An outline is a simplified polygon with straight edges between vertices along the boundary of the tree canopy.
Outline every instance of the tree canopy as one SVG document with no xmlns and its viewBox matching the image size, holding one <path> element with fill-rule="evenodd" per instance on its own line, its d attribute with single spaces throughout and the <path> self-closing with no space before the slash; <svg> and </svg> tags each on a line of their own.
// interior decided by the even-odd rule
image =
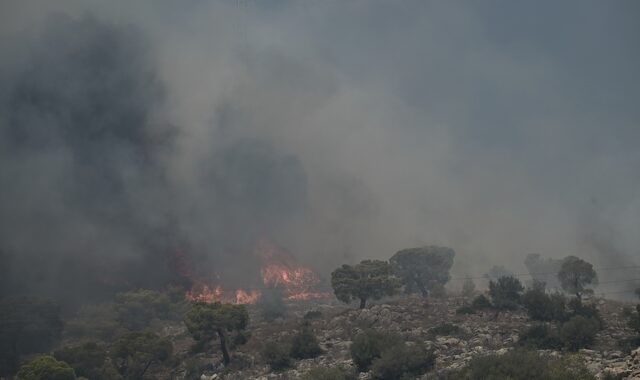
<svg viewBox="0 0 640 380">
<path fill-rule="evenodd" d="M 22 366 L 15 377 L 16 380 L 74 380 L 77 378 L 73 369 L 67 363 L 57 360 L 50 356 L 41 356 L 32 360 L 28 363 Z"/>
<path fill-rule="evenodd" d="M 562 288 L 568 293 L 575 294 L 578 299 L 581 299 L 584 292 L 589 290 L 587 286 L 597 285 L 598 281 L 597 274 L 593 268 L 593 265 L 575 256 L 567 256 L 564 260 L 559 272 L 558 275 Z"/>
<path fill-rule="evenodd" d="M 365 260 L 353 266 L 345 264 L 331 273 L 331 283 L 337 298 L 342 302 L 349 303 L 353 300 L 360 300 L 360 308 L 365 308 L 367 299 L 379 299 L 384 296 L 395 294 L 400 287 L 400 283 L 394 275 L 391 266 L 386 261 L 374 260 Z"/>
<path fill-rule="evenodd" d="M 149 367 L 154 363 L 166 361 L 171 356 L 172 350 L 172 345 L 170 341 L 155 334 L 150 332 L 130 332 L 123 335 L 116 340 L 111 348 L 111 354 L 115 361 L 119 371 L 125 379 L 142 379 Z"/>
<path fill-rule="evenodd" d="M 225 331 L 240 331 L 245 329 L 248 323 L 249 317 L 245 305 L 224 304 L 216 302 L 211 304 L 199 302 L 193 304 L 191 308 L 187 313 L 184 321 L 187 328 L 190 333 L 196 341 L 207 342 L 218 336 L 225 365 L 230 362 L 230 358 L 227 347 Z"/>
<path fill-rule="evenodd" d="M 429 290 L 438 285 L 443 286 L 450 280 L 450 276 L 449 272 L 453 264 L 453 260 L 456 252 L 450 248 L 432 245 L 423 247 L 406 249 L 397 252 L 389 261 L 392 266 L 395 273 L 403 282 L 405 292 L 410 293 L 421 292 L 422 296 L 427 296 Z"/>
<path fill-rule="evenodd" d="M 489 286 L 489 294 L 492 301 L 493 307 L 499 310 L 509 310 L 514 309 L 521 303 L 521 296 L 524 288 L 520 281 L 517 278 L 510 276 L 501 277 L 496 281 L 490 281 Z"/>
</svg>

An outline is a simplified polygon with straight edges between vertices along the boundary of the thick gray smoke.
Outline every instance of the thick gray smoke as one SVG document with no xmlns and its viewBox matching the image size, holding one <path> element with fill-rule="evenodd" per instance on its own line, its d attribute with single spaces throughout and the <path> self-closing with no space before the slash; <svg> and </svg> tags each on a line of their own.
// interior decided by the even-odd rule
<svg viewBox="0 0 640 380">
<path fill-rule="evenodd" d="M 290 249 L 300 260 L 325 274 L 339 263 L 366 258 L 387 258 L 402 248 L 426 244 L 448 245 L 457 251 L 454 271 L 479 275 L 495 264 L 523 273 L 526 254 L 537 251 L 544 257 L 582 256 L 600 265 L 637 263 L 640 241 L 635 231 L 640 219 L 639 130 L 640 68 L 640 6 L 634 1 L 523 2 L 325 1 L 318 2 L 241 0 L 212 2 L 7 1 L 0 5 L 0 275 L 3 292 L 80 289 L 79 282 L 150 286 L 172 281 L 171 258 L 179 249 L 233 281 L 256 268 L 251 253 L 257 239 L 266 237 Z"/>
</svg>

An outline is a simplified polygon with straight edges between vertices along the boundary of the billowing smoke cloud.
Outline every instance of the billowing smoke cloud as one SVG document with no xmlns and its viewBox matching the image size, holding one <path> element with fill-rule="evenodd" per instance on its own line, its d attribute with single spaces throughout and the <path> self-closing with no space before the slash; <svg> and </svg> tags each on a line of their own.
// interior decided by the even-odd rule
<svg viewBox="0 0 640 380">
<path fill-rule="evenodd" d="M 93 280 L 105 273 L 141 287 L 172 280 L 166 263 L 174 250 L 184 249 L 231 279 L 240 278 L 253 266 L 249 253 L 258 238 L 266 236 L 289 248 L 299 259 L 325 273 L 338 263 L 366 258 L 387 258 L 399 249 L 422 244 L 442 244 L 455 248 L 460 273 L 481 273 L 495 263 L 522 273 L 524 257 L 534 251 L 553 258 L 574 254 L 604 266 L 614 254 L 619 263 L 636 263 L 639 242 L 635 229 L 640 218 L 638 129 L 640 88 L 639 7 L 634 1 L 516 4 L 512 2 L 408 2 L 393 4 L 384 1 L 314 2 L 250 1 L 206 2 L 22 2 L 3 6 L 0 75 L 0 247 L 2 254 L 3 288 L 66 289 L 84 277 Z"/>
</svg>

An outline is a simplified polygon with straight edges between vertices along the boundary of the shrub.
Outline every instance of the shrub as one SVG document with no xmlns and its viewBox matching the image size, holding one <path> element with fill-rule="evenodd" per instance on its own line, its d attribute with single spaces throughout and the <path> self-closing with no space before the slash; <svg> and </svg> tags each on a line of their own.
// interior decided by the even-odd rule
<svg viewBox="0 0 640 380">
<path fill-rule="evenodd" d="M 119 325 L 117 321 L 117 314 L 114 305 L 110 303 L 103 303 L 101 304 L 84 306 L 80 308 L 75 317 L 74 317 L 66 323 L 65 332 L 68 336 L 76 338 L 93 339 L 108 342 L 127 331 L 125 328 Z"/>
<path fill-rule="evenodd" d="M 350 371 L 339 367 L 317 367 L 310 370 L 302 376 L 302 380 L 356 380 L 357 376 Z"/>
<path fill-rule="evenodd" d="M 15 378 L 17 380 L 75 380 L 76 376 L 73 369 L 66 363 L 58 360 L 50 356 L 41 356 L 34 359 L 20 368 Z"/>
<path fill-rule="evenodd" d="M 534 288 L 526 291 L 522 298 L 522 303 L 531 319 L 541 321 L 564 321 L 567 319 L 566 304 L 566 300 L 564 296 L 560 294 L 547 294 L 542 288 Z"/>
<path fill-rule="evenodd" d="M 627 355 L 631 353 L 631 351 L 639 347 L 640 347 L 640 337 L 630 337 L 632 338 L 627 338 L 619 340 L 617 344 L 621 351 L 625 352 Z"/>
<path fill-rule="evenodd" d="M 444 323 L 429 329 L 430 333 L 435 336 L 446 335 L 444 336 L 451 335 L 456 335 L 461 334 L 462 330 L 459 326 L 449 323 Z"/>
<path fill-rule="evenodd" d="M 560 359 L 553 359 L 533 351 L 523 350 L 514 350 L 502 355 L 490 355 L 474 357 L 465 368 L 455 373 L 448 373 L 449 379 L 487 379 L 496 380 L 500 379 L 519 380 L 571 380 L 575 379 L 586 380 L 595 380 L 594 376 L 590 373 L 582 361 L 576 357 L 568 357 Z"/>
<path fill-rule="evenodd" d="M 115 308 L 117 321 L 125 328 L 136 331 L 141 330 L 147 327 L 152 319 L 168 319 L 173 308 L 169 295 L 156 291 L 145 289 L 137 290 L 116 294 L 116 298 Z"/>
<path fill-rule="evenodd" d="M 583 348 L 590 347 L 595 340 L 595 335 L 600 329 L 600 325 L 599 321 L 593 318 L 587 318 L 579 315 L 572 318 L 561 326 L 559 333 L 565 347 L 570 350 L 577 350 Z"/>
<path fill-rule="evenodd" d="M 301 359 L 314 358 L 322 354 L 323 352 L 319 345 L 315 335 L 309 326 L 303 326 L 298 333 L 294 335 L 292 340 L 290 354 L 293 358 Z"/>
<path fill-rule="evenodd" d="M 472 301 L 471 308 L 476 311 L 489 309 L 493 306 L 492 305 L 488 298 L 484 295 L 479 295 Z"/>
<path fill-rule="evenodd" d="M 89 342 L 78 346 L 62 348 L 54 353 L 54 357 L 58 360 L 68 363 L 74 370 L 77 376 L 84 377 L 93 380 L 109 380 L 121 378 L 115 368 L 107 358 L 108 357 L 105 348 L 93 342 Z"/>
<path fill-rule="evenodd" d="M 322 312 L 318 310 L 312 310 L 307 312 L 306 312 L 303 318 L 306 320 L 309 320 L 318 319 L 322 317 Z"/>
<path fill-rule="evenodd" d="M 489 292 L 493 306 L 499 310 L 513 310 L 521 303 L 521 294 L 524 289 L 521 282 L 517 278 L 510 276 L 504 276 L 506 277 L 501 277 L 496 281 L 490 281 L 489 286 Z"/>
<path fill-rule="evenodd" d="M 162 337 L 150 332 L 130 332 L 119 337 L 112 346 L 110 353 L 119 371 L 125 379 L 142 379 L 151 365 L 164 362 L 170 359 L 173 350 L 172 343 L 166 338 Z"/>
<path fill-rule="evenodd" d="M 464 315 L 475 314 L 476 311 L 475 311 L 473 307 L 469 306 L 462 306 L 457 309 L 456 310 L 456 314 L 462 314 Z"/>
<path fill-rule="evenodd" d="M 377 380 L 392 380 L 404 378 L 415 378 L 423 374 L 434 367 L 435 359 L 435 355 L 429 351 L 422 345 L 407 346 L 406 344 L 400 344 L 391 347 L 384 351 L 380 357 L 374 360 L 371 366 L 372 379 Z"/>
<path fill-rule="evenodd" d="M 585 304 L 581 299 L 577 298 L 572 298 L 569 302 L 568 306 L 571 311 L 570 316 L 581 316 L 587 318 L 596 320 L 600 329 L 603 327 L 603 321 L 600 315 L 599 311 L 595 305 L 591 304 Z"/>
<path fill-rule="evenodd" d="M 395 334 L 380 332 L 373 330 L 367 330 L 356 336 L 350 348 L 351 356 L 359 372 L 363 372 L 367 371 L 374 360 L 381 357 L 383 351 L 392 347 L 402 344 L 402 340 L 401 337 Z"/>
<path fill-rule="evenodd" d="M 269 342 L 263 347 L 262 354 L 265 361 L 270 367 L 272 370 L 277 371 L 285 369 L 291 367 L 292 361 L 290 355 L 290 349 L 284 345 L 274 342 Z"/>
<path fill-rule="evenodd" d="M 441 284 L 434 284 L 431 289 L 431 296 L 435 298 L 440 299 L 444 298 L 447 294 L 445 286 Z"/>
<path fill-rule="evenodd" d="M 557 331 L 544 324 L 540 324 L 532 326 L 520 334 L 518 343 L 523 346 L 539 349 L 562 349 L 563 343 L 559 336 Z"/>
</svg>

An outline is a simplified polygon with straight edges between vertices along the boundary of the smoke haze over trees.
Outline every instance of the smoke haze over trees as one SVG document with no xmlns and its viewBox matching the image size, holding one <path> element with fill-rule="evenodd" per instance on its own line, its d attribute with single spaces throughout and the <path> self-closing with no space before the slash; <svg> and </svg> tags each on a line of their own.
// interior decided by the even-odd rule
<svg viewBox="0 0 640 380">
<path fill-rule="evenodd" d="M 640 43 L 639 4 L 634 1 L 603 2 L 587 1 L 516 3 L 505 1 L 405 2 L 394 7 L 385 1 L 327 2 L 261 1 L 169 2 L 4 1 L 0 6 L 0 294 L 33 293 L 90 300 L 99 289 L 152 288 L 178 279 L 170 264 L 176 251 L 186 251 L 199 266 L 216 268 L 231 283 L 260 268 L 251 255 L 256 241 L 266 235 L 324 274 L 341 263 L 386 258 L 403 247 L 436 244 L 454 248 L 459 273 L 483 273 L 496 263 L 519 273 L 526 253 L 539 251 L 542 257 L 584 256 L 596 266 L 637 265 L 640 242 L 639 149 Z"/>
</svg>

